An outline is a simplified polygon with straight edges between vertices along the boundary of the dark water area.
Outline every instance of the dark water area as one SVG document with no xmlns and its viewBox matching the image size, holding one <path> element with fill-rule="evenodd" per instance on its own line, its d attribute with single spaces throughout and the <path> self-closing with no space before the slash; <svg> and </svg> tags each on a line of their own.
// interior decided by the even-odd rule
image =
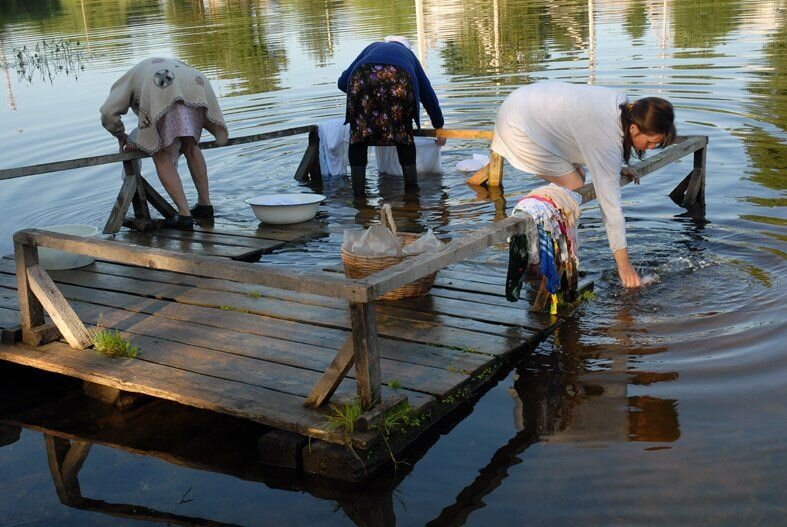
<svg viewBox="0 0 787 527">
<path fill-rule="evenodd" d="M 690 156 L 623 190 L 630 253 L 635 265 L 655 283 L 633 294 L 621 288 L 597 208 L 584 209 L 580 234 L 581 268 L 597 274 L 596 297 L 491 389 L 412 456 L 411 464 L 358 489 L 269 473 L 255 464 L 254 425 L 160 403 L 150 415 L 118 415 L 79 396 L 72 382 L 5 367 L 0 371 L 0 525 L 137 525 L 164 519 L 172 524 L 421 525 L 787 525 L 785 497 L 787 458 L 787 351 L 785 325 L 787 141 L 787 2 L 781 1 L 681 0 L 653 1 L 417 0 L 408 3 L 355 0 L 9 0 L 0 2 L 0 169 L 114 152 L 116 141 L 101 128 L 97 112 L 115 78 L 145 56 L 175 56 L 204 71 L 216 88 L 232 137 L 319 122 L 344 114 L 344 98 L 334 85 L 339 74 L 365 45 L 390 33 L 409 36 L 442 103 L 447 128 L 491 128 L 499 103 L 517 86 L 549 78 L 624 89 L 631 97 L 662 96 L 675 103 L 680 134 L 709 136 L 705 223 L 688 219 L 666 196 L 691 167 Z M 483 142 L 453 140 L 442 151 L 443 174 L 423 177 L 419 194 L 403 194 L 400 179 L 368 177 L 373 189 L 366 202 L 353 201 L 349 178 L 327 178 L 321 191 L 329 197 L 317 214 L 326 234 L 301 248 L 272 255 L 267 261 L 309 270 L 338 263 L 343 228 L 372 221 L 381 202 L 391 202 L 403 230 L 434 229 L 439 236 L 455 237 L 496 219 L 539 181 L 507 166 L 503 199 L 474 193 L 454 164 L 489 147 Z M 0 250 L 7 255 L 15 229 L 63 223 L 104 224 L 120 185 L 120 167 L 103 166 L 0 182 Z M 260 193 L 309 190 L 291 179 L 305 146 L 304 136 L 206 151 L 218 224 L 252 228 L 257 222 L 242 200 Z M 77 440 L 89 431 L 96 441 L 79 473 L 80 502 L 59 494 L 47 462 L 47 451 L 58 447 L 45 430 L 57 430 Z M 79 61 L 19 70 L 16 52 L 47 41 L 79 43 Z M 500 280 L 508 252 L 499 245 L 465 266 L 489 281 Z M 162 431 L 157 441 L 137 437 L 142 422 Z M 13 414 L 39 424 L 20 428 L 7 424 Z M 216 431 L 214 442 L 189 441 L 207 430 Z"/>
</svg>

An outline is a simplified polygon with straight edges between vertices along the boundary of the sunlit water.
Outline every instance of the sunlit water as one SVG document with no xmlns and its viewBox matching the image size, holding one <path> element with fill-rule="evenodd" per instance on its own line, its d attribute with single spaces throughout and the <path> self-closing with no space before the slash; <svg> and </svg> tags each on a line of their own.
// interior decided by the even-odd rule
<svg viewBox="0 0 787 527">
<path fill-rule="evenodd" d="M 787 59 L 784 1 L 693 0 L 593 2 L 592 24 L 587 1 L 426 0 L 414 2 L 291 0 L 208 1 L 12 0 L 0 4 L 0 42 L 6 63 L 0 98 L 0 167 L 5 168 L 113 152 L 114 140 L 99 125 L 98 109 L 114 79 L 140 59 L 154 55 L 175 55 L 207 73 L 215 85 L 232 136 L 315 123 L 342 115 L 344 100 L 334 80 L 365 44 L 392 32 L 409 36 L 434 85 L 450 128 L 490 128 L 501 100 L 517 86 L 545 78 L 623 88 L 633 97 L 653 95 L 669 98 L 677 108 L 679 133 L 709 135 L 706 224 L 684 218 L 666 195 L 690 169 L 689 157 L 623 190 L 631 255 L 650 285 L 632 294 L 620 287 L 597 210 L 585 210 L 580 233 L 582 268 L 599 274 L 597 297 L 476 404 L 469 416 L 435 444 L 403 480 L 378 494 L 392 504 L 397 524 L 508 525 L 774 525 L 785 524 L 787 354 L 784 307 Z M 211 472 L 189 469 L 107 447 L 95 447 L 79 475 L 83 494 L 111 502 L 134 504 L 193 517 L 240 524 L 348 525 L 360 520 L 335 497 L 283 490 Z M 495 219 L 495 202 L 469 189 L 454 164 L 489 147 L 477 141 L 451 141 L 443 152 L 443 175 L 423 178 L 419 196 L 403 196 L 399 179 L 369 177 L 374 189 L 366 203 L 353 202 L 347 178 L 327 179 L 322 191 L 330 197 L 318 214 L 328 234 L 308 244 L 309 253 L 286 251 L 269 260 L 313 269 L 337 263 L 342 229 L 371 221 L 380 202 L 391 202 L 403 228 L 454 237 Z M 120 184 L 120 167 L 104 166 L 0 182 L 0 250 L 11 252 L 11 234 L 19 228 L 60 223 L 104 224 Z M 303 136 L 206 152 L 219 223 L 250 227 L 256 222 L 241 200 L 258 193 L 301 190 L 292 177 L 305 145 Z M 41 434 L 24 430 L 19 440 L 0 449 L 0 525 L 89 525 L 137 523 L 60 505 L 49 473 Z M 84 70 L 21 77 L 14 69 L 14 49 L 33 48 L 44 39 L 79 41 L 84 50 Z M 473 269 L 499 278 L 508 254 L 502 246 L 486 252 Z M 504 180 L 507 206 L 537 181 L 508 168 Z"/>
</svg>

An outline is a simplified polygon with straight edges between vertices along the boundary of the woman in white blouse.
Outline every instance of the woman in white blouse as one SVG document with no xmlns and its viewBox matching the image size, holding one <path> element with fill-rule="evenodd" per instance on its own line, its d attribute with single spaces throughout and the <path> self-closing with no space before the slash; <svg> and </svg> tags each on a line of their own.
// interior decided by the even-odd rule
<svg viewBox="0 0 787 527">
<path fill-rule="evenodd" d="M 627 249 L 624 218 L 621 207 L 621 190 L 619 182 L 622 163 L 628 164 L 633 150 L 640 159 L 646 150 L 669 145 L 675 140 L 674 111 L 670 102 L 652 96 L 629 103 L 625 94 L 610 88 L 545 81 L 521 87 L 510 94 L 503 103 L 497 115 L 492 149 L 510 162 L 514 167 L 571 190 L 579 189 L 585 182 L 584 165 L 589 169 L 604 220 L 610 247 L 614 255 L 622 283 L 626 287 L 640 287 L 640 277 L 630 262 Z M 627 169 L 637 184 L 640 178 L 631 168 Z"/>
</svg>

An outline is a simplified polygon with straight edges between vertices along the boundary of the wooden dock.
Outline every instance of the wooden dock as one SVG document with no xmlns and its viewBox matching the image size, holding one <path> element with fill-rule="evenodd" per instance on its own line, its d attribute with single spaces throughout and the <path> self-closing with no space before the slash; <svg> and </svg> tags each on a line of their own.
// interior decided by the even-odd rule
<svg viewBox="0 0 787 527">
<path fill-rule="evenodd" d="M 498 220 L 451 241 L 442 250 L 418 256 L 363 279 L 348 279 L 333 269 L 307 273 L 254 262 L 264 254 L 288 244 L 297 244 L 319 232 L 319 223 L 241 231 L 200 228 L 191 233 L 159 229 L 154 232 L 121 232 L 126 212 L 133 205 L 136 225 L 146 229 L 151 222 L 149 204 L 166 217 L 174 211 L 150 186 L 131 162 L 139 153 L 65 162 L 66 168 L 122 160 L 127 173 L 101 239 L 88 239 L 29 228 L 14 234 L 15 258 L 0 259 L 0 359 L 84 380 L 86 393 L 130 407 L 142 394 L 253 421 L 273 429 L 258 439 L 262 463 L 350 481 L 361 481 L 389 463 L 449 413 L 483 393 L 520 353 L 531 349 L 564 320 L 559 316 L 531 312 L 525 303 L 509 304 L 504 297 L 505 269 L 489 270 L 482 275 L 459 272 L 454 265 L 524 229 L 525 219 L 513 217 Z M 694 169 L 670 196 L 687 208 L 704 209 L 704 155 L 707 138 L 687 138 L 635 167 L 643 176 L 685 155 L 694 154 Z M 141 350 L 136 359 L 109 359 L 89 348 L 94 327 L 117 329 Z M 38 246 L 93 256 L 97 262 L 81 269 L 47 272 L 38 264 Z M 439 270 L 435 287 L 424 297 L 387 302 L 376 300 L 383 294 Z M 295 177 L 315 176 L 315 129 L 307 127 L 261 135 L 257 139 L 309 132 L 309 145 Z M 0 171 L 0 180 L 54 170 L 52 164 Z M 340 428 L 331 415 L 356 405 L 362 410 Z M 384 424 L 393 411 L 405 409 L 408 419 L 391 429 Z M 502 164 L 487 170 L 488 183 L 500 184 Z M 586 202 L 595 199 L 592 184 L 579 190 Z"/>
</svg>

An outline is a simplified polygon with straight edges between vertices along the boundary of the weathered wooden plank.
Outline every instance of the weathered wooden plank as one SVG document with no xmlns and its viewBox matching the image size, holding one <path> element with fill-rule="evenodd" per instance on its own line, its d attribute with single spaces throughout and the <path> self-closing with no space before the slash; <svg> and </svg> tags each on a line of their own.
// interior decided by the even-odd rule
<svg viewBox="0 0 787 527">
<path fill-rule="evenodd" d="M 273 286 L 283 289 L 343 298 L 347 300 L 364 302 L 371 299 L 369 290 L 363 283 L 329 275 L 325 273 L 305 273 L 268 266 L 256 265 L 240 262 L 220 261 L 216 259 L 192 254 L 186 255 L 175 252 L 152 248 L 136 247 L 113 241 L 93 239 L 87 241 L 82 237 L 53 233 L 36 229 L 29 229 L 17 232 L 14 236 L 15 243 L 23 243 L 34 244 L 83 254 L 97 258 L 152 268 Z"/>
<path fill-rule="evenodd" d="M 690 136 L 668 147 L 651 157 L 632 166 L 641 177 L 645 176 L 694 152 L 707 146 L 707 137 L 703 136 Z M 595 187 L 590 183 L 576 190 L 583 198 L 583 204 L 596 199 Z M 633 180 L 627 176 L 621 176 L 619 185 L 624 186 Z"/>
<path fill-rule="evenodd" d="M 52 343 L 34 349 L 18 347 L 0 346 L 0 359 L 66 375 L 132 392 L 142 393 L 196 407 L 215 411 L 236 416 L 305 435 L 343 444 L 344 436 L 328 430 L 327 417 L 314 410 L 302 407 L 303 398 L 259 387 L 207 376 L 180 369 L 167 367 L 137 359 L 111 360 L 92 353 L 75 355 L 66 344 Z M 368 435 L 355 438 L 354 445 L 360 448 L 367 448 L 375 438 Z"/>
<path fill-rule="evenodd" d="M 137 181 L 135 177 L 131 177 L 125 176 L 115 203 L 103 230 L 103 234 L 111 234 L 119 231 L 126 214 L 133 198 L 136 194 L 137 186 Z"/>
<path fill-rule="evenodd" d="M 150 212 L 148 206 L 148 202 L 144 185 L 140 170 L 140 163 L 138 159 L 134 161 L 123 161 L 123 168 L 125 177 L 134 177 L 136 180 L 136 192 L 132 199 L 132 204 L 134 211 L 135 218 L 139 219 L 146 223 L 151 221 Z"/>
<path fill-rule="evenodd" d="M 278 240 L 227 235 L 199 230 L 188 231 L 173 229 L 158 229 L 154 236 L 183 240 L 205 244 L 245 248 L 250 249 L 260 249 L 268 251 L 284 246 L 286 242 Z"/>
<path fill-rule="evenodd" d="M 380 402 L 381 395 L 380 364 L 379 348 L 375 310 L 374 304 L 351 302 L 349 307 L 352 330 L 352 336 L 358 395 L 364 408 L 370 408 Z"/>
<path fill-rule="evenodd" d="M 369 431 L 381 420 L 386 412 L 403 403 L 407 402 L 407 397 L 404 393 L 400 393 L 385 400 L 371 409 L 364 412 L 354 423 L 354 429 L 363 432 Z"/>
<path fill-rule="evenodd" d="M 55 284 L 44 269 L 39 264 L 27 268 L 27 274 L 29 286 L 62 335 L 73 349 L 84 350 L 92 345 L 92 337 Z"/>
<path fill-rule="evenodd" d="M 354 361 L 353 338 L 349 337 L 319 380 L 307 397 L 304 405 L 310 407 L 320 407 L 331 397 L 352 366 Z"/>
<path fill-rule="evenodd" d="M 197 254 L 201 256 L 242 260 L 246 261 L 258 258 L 263 254 L 283 245 L 282 243 L 265 240 L 260 240 L 256 248 L 244 246 L 226 245 L 202 239 L 196 239 L 190 236 L 188 232 L 167 229 L 159 230 L 154 233 L 138 232 L 121 232 L 114 235 L 114 240 L 131 244 L 158 249 L 189 254 Z M 161 234 L 166 231 L 166 235 Z"/>
<path fill-rule="evenodd" d="M 322 326 L 349 329 L 349 318 L 346 309 L 328 308 L 306 305 L 295 302 L 251 298 L 245 295 L 221 293 L 190 287 L 162 285 L 154 289 L 147 283 L 117 277 L 91 274 L 81 274 L 77 271 L 67 271 L 57 275 L 57 281 L 80 284 L 87 279 L 91 287 L 128 292 L 140 295 L 149 295 L 195 305 L 210 306 L 288 320 L 306 322 Z M 419 312 L 378 304 L 378 331 L 381 335 L 400 340 L 409 340 L 422 343 L 473 349 L 496 355 L 504 354 L 534 337 L 532 332 L 524 329 L 424 312 Z"/>
<path fill-rule="evenodd" d="M 116 292 L 68 285 L 58 282 L 66 297 L 109 307 L 116 307 L 129 311 L 145 313 L 206 326 L 232 330 L 236 332 L 271 337 L 295 343 L 300 343 L 329 348 L 335 352 L 345 343 L 349 335 L 347 329 L 312 325 L 305 322 L 272 318 L 229 309 L 219 310 L 198 305 L 175 303 Z M 444 343 L 429 345 L 382 337 L 381 342 L 381 357 L 389 359 L 456 371 L 463 371 L 473 374 L 489 360 L 479 353 L 467 353 L 460 349 L 445 347 Z M 481 353 L 497 344 L 481 337 L 475 342 L 465 339 L 463 348 L 474 344 Z M 13 308 L 17 308 L 15 295 L 5 299 L 0 287 L 0 304 Z M 13 285 L 12 276 L 0 274 L 0 285 Z M 115 279 L 109 276 L 106 281 L 92 284 L 98 287 L 110 287 Z M 152 287 L 143 283 L 139 288 Z M 512 348 L 519 341 L 511 341 Z M 78 278 L 74 283 L 81 283 Z"/>
<path fill-rule="evenodd" d="M 229 229 L 220 227 L 200 226 L 195 226 L 195 231 L 219 234 L 237 237 L 254 238 L 259 238 L 289 242 L 297 241 L 325 235 L 327 234 L 323 224 L 320 220 L 314 219 L 309 221 L 288 225 L 271 225 L 260 222 L 256 229 Z"/>
<path fill-rule="evenodd" d="M 41 164 L 0 170 L 0 180 L 10 179 L 19 177 L 100 165 L 144 158 L 150 156 L 142 151 L 124 153 L 110 154 Z M 316 125 L 303 126 L 263 133 L 230 138 L 224 146 L 232 146 L 265 140 L 307 133 L 317 129 Z M 199 144 L 202 150 L 219 147 L 214 141 L 206 141 Z"/>
</svg>

